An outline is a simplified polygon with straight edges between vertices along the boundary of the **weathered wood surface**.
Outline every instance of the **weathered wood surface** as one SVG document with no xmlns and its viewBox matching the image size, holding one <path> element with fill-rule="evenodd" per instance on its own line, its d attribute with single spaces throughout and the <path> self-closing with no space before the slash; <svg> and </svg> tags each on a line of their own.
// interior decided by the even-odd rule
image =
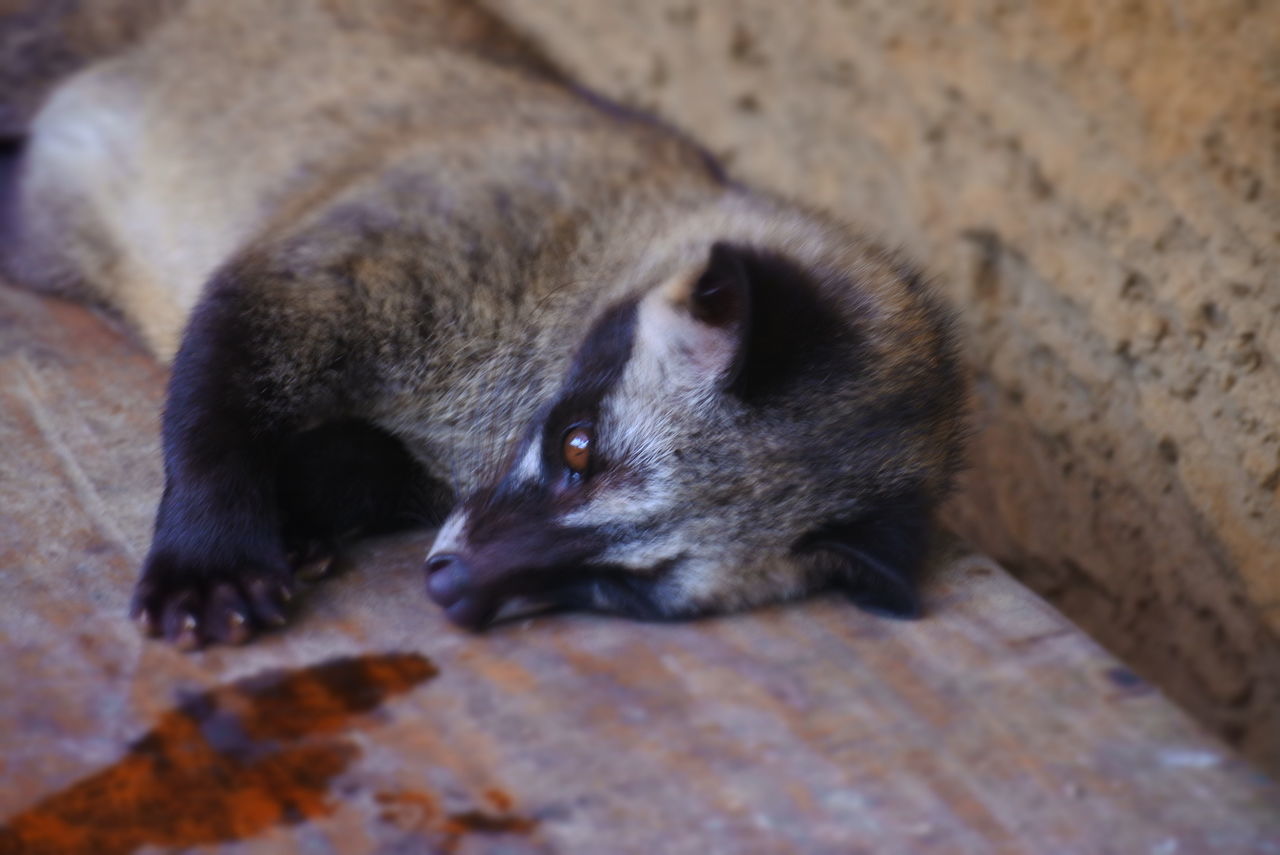
<svg viewBox="0 0 1280 855">
<path fill-rule="evenodd" d="M 365 545 L 345 573 L 307 592 L 289 629 L 246 647 L 187 655 L 140 639 L 123 615 L 161 481 L 156 434 L 163 372 L 101 319 L 75 306 L 0 288 L 0 853 L 219 850 L 242 852 L 688 852 L 1205 853 L 1280 852 L 1280 789 L 1235 758 L 1050 608 L 986 560 L 949 547 L 927 586 L 930 617 L 914 624 L 876 620 L 833 598 L 687 625 L 646 625 L 586 616 L 559 616 L 514 623 L 475 637 L 451 628 L 422 594 L 419 565 L 426 538 L 410 537 Z"/>
</svg>

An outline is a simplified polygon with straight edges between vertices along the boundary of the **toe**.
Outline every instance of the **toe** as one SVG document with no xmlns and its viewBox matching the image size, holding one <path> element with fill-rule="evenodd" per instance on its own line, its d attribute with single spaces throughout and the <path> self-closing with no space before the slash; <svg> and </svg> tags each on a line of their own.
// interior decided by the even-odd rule
<svg viewBox="0 0 1280 855">
<path fill-rule="evenodd" d="M 257 578 L 250 581 L 247 586 L 248 602 L 254 617 L 263 625 L 269 627 L 282 626 L 287 620 L 287 605 L 293 593 L 286 582 L 264 578 Z"/>
<path fill-rule="evenodd" d="M 193 597 L 187 592 L 169 601 L 164 607 L 161 620 L 164 638 L 181 649 L 190 650 L 199 647 L 199 623 L 194 610 Z"/>
<path fill-rule="evenodd" d="M 230 584 L 225 583 L 214 586 L 205 605 L 203 628 L 205 637 L 210 641 L 221 643 L 239 644 L 248 640 L 252 633 L 248 615 L 249 609 L 240 593 Z"/>
<path fill-rule="evenodd" d="M 145 637 L 155 637 L 161 635 L 161 626 L 153 592 L 149 586 L 140 583 L 135 590 L 129 609 L 129 616 L 139 628 Z"/>
</svg>

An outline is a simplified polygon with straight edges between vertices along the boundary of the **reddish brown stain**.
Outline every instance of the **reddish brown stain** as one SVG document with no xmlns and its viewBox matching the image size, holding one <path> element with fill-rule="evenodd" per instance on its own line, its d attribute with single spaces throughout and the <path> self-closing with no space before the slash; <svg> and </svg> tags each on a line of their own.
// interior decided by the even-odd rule
<svg viewBox="0 0 1280 855">
<path fill-rule="evenodd" d="M 333 812 L 326 795 L 331 780 L 348 767 L 358 752 L 353 743 L 333 737 L 352 726 L 353 718 L 437 675 L 437 669 L 420 654 L 400 653 L 329 660 L 294 672 L 268 672 L 192 697 L 167 714 L 115 764 L 41 801 L 0 828 L 0 855 L 126 855 L 147 844 L 180 847 L 247 838 L 278 824 L 292 824 Z"/>
<path fill-rule="evenodd" d="M 495 787 L 484 790 L 484 797 L 493 807 L 499 811 L 509 811 L 513 805 L 513 800 L 511 796 L 501 789 Z"/>
<path fill-rule="evenodd" d="M 376 794 L 376 801 L 384 807 L 378 818 L 407 830 L 436 837 L 437 852 L 450 853 L 456 851 L 463 837 L 472 833 L 493 834 L 529 834 L 537 827 L 537 819 L 509 813 L 515 802 L 505 791 L 491 787 L 483 792 L 484 798 L 498 811 L 494 813 L 477 808 L 444 814 L 433 795 L 417 791 L 402 791 Z"/>
<path fill-rule="evenodd" d="M 448 814 L 442 828 L 449 834 L 459 835 L 471 832 L 500 833 L 529 833 L 536 825 L 536 820 L 526 817 L 490 813 L 482 810 L 475 809 Z"/>
</svg>

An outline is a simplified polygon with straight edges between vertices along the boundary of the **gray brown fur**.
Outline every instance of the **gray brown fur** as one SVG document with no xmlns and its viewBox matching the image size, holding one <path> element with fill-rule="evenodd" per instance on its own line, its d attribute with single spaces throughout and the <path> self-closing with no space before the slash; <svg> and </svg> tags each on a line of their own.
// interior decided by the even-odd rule
<svg viewBox="0 0 1280 855">
<path fill-rule="evenodd" d="M 35 119 L 24 155 L 7 257 L 9 270 L 33 287 L 77 293 L 120 311 L 160 358 L 176 360 L 166 420 L 167 486 L 154 548 L 139 588 L 140 615 L 171 638 L 191 643 L 243 637 L 239 627 L 272 623 L 289 588 L 275 487 L 264 486 L 228 518 L 205 519 L 199 510 L 251 474 L 267 453 L 235 444 L 241 435 L 278 441 L 327 423 L 358 418 L 396 437 L 422 466 L 425 482 L 462 501 L 432 553 L 457 558 L 445 606 L 489 594 L 464 622 L 483 622 L 508 600 L 533 598 L 556 587 L 511 557 L 482 559 L 506 534 L 479 544 L 468 529 L 498 485 L 551 476 L 530 470 L 522 443 L 551 430 L 535 422 L 561 391 L 584 340 L 605 312 L 629 301 L 639 306 L 633 357 L 599 413 L 598 453 L 615 459 L 643 445 L 643 456 L 557 506 L 579 529 L 611 533 L 590 560 L 644 583 L 645 608 L 630 608 L 590 577 L 559 602 L 660 616 L 680 616 L 742 607 L 880 575 L 905 546 L 867 550 L 846 540 L 869 526 L 913 538 L 948 487 L 961 453 L 963 393 L 946 316 L 904 261 L 816 213 L 726 181 L 700 147 L 674 131 L 576 90 L 531 49 L 484 12 L 456 2 L 366 4 L 237 0 L 173 5 L 138 43 L 63 82 Z M 716 245 L 794 264 L 839 328 L 841 372 L 799 366 L 784 385 L 755 401 L 719 389 L 742 328 L 693 324 L 691 291 Z M 230 476 L 219 468 L 226 455 L 249 462 Z M 232 412 L 239 421 L 210 422 L 206 412 Z"/>
</svg>

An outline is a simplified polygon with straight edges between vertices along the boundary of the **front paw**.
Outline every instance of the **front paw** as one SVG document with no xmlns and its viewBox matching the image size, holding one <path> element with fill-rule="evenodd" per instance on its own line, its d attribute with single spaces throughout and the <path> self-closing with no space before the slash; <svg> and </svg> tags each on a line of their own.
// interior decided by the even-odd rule
<svg viewBox="0 0 1280 855">
<path fill-rule="evenodd" d="M 142 625 L 148 635 L 162 637 L 182 649 L 191 650 L 212 643 L 242 644 L 257 632 L 283 625 L 287 619 L 287 606 L 293 594 L 293 576 L 285 564 L 266 561 L 227 562 L 215 565 L 203 565 L 166 553 L 152 554 L 148 558 L 133 598 L 130 615 Z"/>
</svg>

